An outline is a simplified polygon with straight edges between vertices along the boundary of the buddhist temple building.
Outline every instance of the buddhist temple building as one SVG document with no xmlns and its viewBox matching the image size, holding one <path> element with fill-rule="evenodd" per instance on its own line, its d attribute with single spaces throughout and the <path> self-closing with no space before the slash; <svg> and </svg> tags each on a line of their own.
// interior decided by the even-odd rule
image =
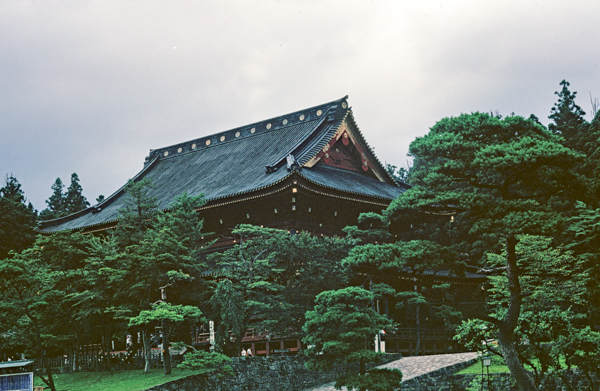
<svg viewBox="0 0 600 391">
<path fill-rule="evenodd" d="M 296 231 L 307 231 L 315 235 L 344 235 L 342 228 L 357 224 L 358 215 L 364 212 L 380 212 L 411 186 L 392 178 L 378 159 L 360 131 L 346 97 L 338 100 L 207 136 L 150 151 L 142 170 L 133 177 L 134 182 L 150 178 L 155 186 L 148 188 L 148 194 L 156 198 L 162 210 L 166 210 L 184 192 L 191 196 L 204 195 L 207 203 L 199 209 L 204 222 L 204 230 L 215 234 L 217 240 L 212 248 L 217 249 L 233 245 L 231 230 L 242 223 Z M 39 222 L 37 232 L 44 234 L 65 231 L 99 234 L 117 226 L 120 210 L 125 209 L 127 196 L 124 186 L 101 202 L 77 213 L 57 219 Z M 301 349 L 300 342 L 294 339 L 267 340 L 249 332 L 243 340 L 243 346 L 260 355 L 294 353 Z M 422 353 L 438 353 L 458 350 L 450 331 L 443 329 L 429 331 L 424 328 Z M 413 354 L 415 330 L 407 329 L 385 336 L 390 351 Z M 468 293 L 481 282 L 481 277 L 470 273 L 458 279 L 445 272 L 433 271 L 422 277 L 426 280 L 469 284 Z M 412 290 L 414 276 L 408 275 L 399 282 L 407 285 L 406 289 Z M 208 332 L 195 337 L 198 344 L 208 344 Z M 403 220 L 400 224 L 410 229 L 411 223 Z"/>
<path fill-rule="evenodd" d="M 208 203 L 201 210 L 206 231 L 224 235 L 238 224 L 243 223 L 328 235 L 341 234 L 343 227 L 356 224 L 359 213 L 385 209 L 393 199 L 410 187 L 406 184 L 397 182 L 389 175 L 368 144 L 357 126 L 352 111 L 345 97 L 335 101 L 197 139 L 150 151 L 143 168 L 132 180 L 151 178 L 154 183 L 148 194 L 157 198 L 161 209 L 166 209 L 184 192 L 191 196 L 203 194 Z M 37 230 L 41 233 L 64 231 L 98 232 L 112 228 L 118 223 L 119 210 L 124 208 L 126 195 L 123 187 L 100 203 L 74 214 L 59 219 L 40 222 Z"/>
</svg>

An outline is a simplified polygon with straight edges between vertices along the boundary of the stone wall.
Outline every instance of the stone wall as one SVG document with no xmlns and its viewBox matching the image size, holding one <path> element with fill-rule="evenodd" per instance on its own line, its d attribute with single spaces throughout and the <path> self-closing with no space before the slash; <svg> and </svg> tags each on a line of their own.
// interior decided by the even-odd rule
<svg viewBox="0 0 600 391">
<path fill-rule="evenodd" d="M 292 356 L 276 357 L 270 357 L 234 358 L 231 364 L 234 372 L 234 376 L 225 376 L 215 371 L 198 375 L 191 376 L 150 388 L 146 391 L 190 391 L 195 390 L 218 391 L 294 391 L 317 386 L 335 380 L 337 371 L 322 372 L 307 370 L 304 365 L 307 359 L 303 356 Z M 401 358 L 401 354 L 386 354 L 382 363 L 393 361 Z"/>
</svg>

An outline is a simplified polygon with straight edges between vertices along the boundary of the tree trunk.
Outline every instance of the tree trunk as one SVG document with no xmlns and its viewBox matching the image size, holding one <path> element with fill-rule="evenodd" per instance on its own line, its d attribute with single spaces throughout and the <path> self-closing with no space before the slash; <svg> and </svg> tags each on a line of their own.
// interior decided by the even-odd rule
<svg viewBox="0 0 600 391">
<path fill-rule="evenodd" d="M 373 279 L 371 275 L 369 275 L 369 290 L 372 294 L 373 290 Z M 371 299 L 371 309 L 374 311 L 376 311 L 374 300 L 375 299 Z"/>
<path fill-rule="evenodd" d="M 386 298 L 388 297 L 384 298 L 385 308 L 385 314 L 388 319 L 390 319 L 389 312 L 389 307 L 388 298 Z"/>
<path fill-rule="evenodd" d="M 169 349 L 170 343 L 167 330 L 166 320 L 163 319 L 161 324 L 162 328 L 162 351 L 163 355 L 164 375 L 171 375 L 171 364 L 170 351 Z"/>
<path fill-rule="evenodd" d="M 51 391 L 56 391 L 52 376 L 52 372 L 51 367 L 49 363 L 46 358 L 45 351 L 43 347 L 41 336 L 41 331 L 39 323 L 36 317 L 29 315 L 28 316 L 34 324 L 36 332 L 36 338 L 38 354 L 40 360 L 43 366 L 46 370 L 47 379 L 42 377 L 42 379 L 51 389 Z"/>
<path fill-rule="evenodd" d="M 536 391 L 537 389 L 533 380 L 522 364 L 518 357 L 516 346 L 516 341 L 514 332 L 520 315 L 522 300 L 522 296 L 519 279 L 519 271 L 517 266 L 516 245 L 518 241 L 513 234 L 507 236 L 506 240 L 507 262 L 507 273 L 510 295 L 508 309 L 506 314 L 499 327 L 499 336 L 498 341 L 501 352 L 514 380 L 521 391 Z"/>
<path fill-rule="evenodd" d="M 142 331 L 143 349 L 144 358 L 145 362 L 144 371 L 143 373 L 148 373 L 150 372 L 151 362 L 151 342 L 150 338 L 148 334 L 145 330 Z"/>
<path fill-rule="evenodd" d="M 102 345 L 104 364 L 108 372 L 112 371 L 110 359 L 111 343 L 110 339 L 110 335 L 111 333 L 105 329 L 104 332 L 104 338 L 103 336 L 101 347 Z"/>
<path fill-rule="evenodd" d="M 72 363 L 72 372 L 74 373 L 77 371 L 78 367 L 78 359 L 79 361 L 78 351 L 79 343 L 78 343 L 74 346 L 73 350 L 72 359 L 71 365 Z"/>
<path fill-rule="evenodd" d="M 415 356 L 418 356 L 420 352 L 421 334 L 420 310 L 420 305 L 418 304 L 417 303 L 416 310 L 416 339 Z M 417 280 L 414 276 L 414 290 L 417 294 L 418 292 Z"/>
</svg>

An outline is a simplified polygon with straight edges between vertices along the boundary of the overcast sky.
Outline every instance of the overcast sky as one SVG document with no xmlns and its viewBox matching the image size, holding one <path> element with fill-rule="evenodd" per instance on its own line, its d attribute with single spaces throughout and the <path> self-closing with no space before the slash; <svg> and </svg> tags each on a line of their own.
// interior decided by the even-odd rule
<svg viewBox="0 0 600 391">
<path fill-rule="evenodd" d="M 0 174 L 14 174 L 37 209 L 42 210 L 57 176 L 68 185 L 71 173 L 78 173 L 85 195 L 93 205 L 98 194 L 110 195 L 140 170 L 149 151 L 348 96 L 358 125 L 382 162 L 406 165 L 409 142 L 426 133 L 437 120 L 465 112 L 498 110 L 502 114 L 536 115 L 546 124 L 561 80 L 566 79 L 578 94 L 578 104 L 590 114 L 590 94 L 600 98 L 600 1 L 484 1 L 480 0 L 356 1 L 5 1 L 0 2 Z"/>
</svg>

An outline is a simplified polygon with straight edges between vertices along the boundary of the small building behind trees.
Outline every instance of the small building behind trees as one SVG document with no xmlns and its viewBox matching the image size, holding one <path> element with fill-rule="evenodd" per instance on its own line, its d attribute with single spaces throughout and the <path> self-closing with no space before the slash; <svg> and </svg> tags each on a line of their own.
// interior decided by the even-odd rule
<svg viewBox="0 0 600 391">
<path fill-rule="evenodd" d="M 33 391 L 33 368 L 34 360 L 19 360 L 17 361 L 12 361 L 0 362 L 0 391 Z"/>
</svg>

